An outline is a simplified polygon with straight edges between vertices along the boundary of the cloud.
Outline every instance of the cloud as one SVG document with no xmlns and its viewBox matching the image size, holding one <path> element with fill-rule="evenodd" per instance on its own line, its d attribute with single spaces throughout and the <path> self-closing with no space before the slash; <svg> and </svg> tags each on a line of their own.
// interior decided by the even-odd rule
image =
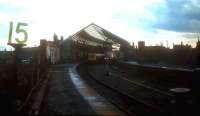
<svg viewBox="0 0 200 116">
<path fill-rule="evenodd" d="M 162 29 L 175 31 L 180 32 L 199 32 L 200 28 L 200 2 L 199 2 L 195 0 L 165 0 L 165 2 L 158 7 L 158 6 L 148 8 L 153 10 L 152 14 L 153 13 L 157 20 L 155 22 L 151 22 L 154 24 L 153 27 Z"/>
<path fill-rule="evenodd" d="M 131 42 L 133 41 L 136 42 L 139 40 L 144 40 L 148 43 L 158 43 L 161 41 L 169 40 L 172 42 L 176 42 L 181 38 L 185 40 L 186 36 L 183 36 L 184 34 L 192 32 L 198 32 L 200 29 L 200 2 L 197 0 L 141 0 L 137 1 L 131 0 L 67 0 L 18 0 L 20 1 L 12 0 L 0 0 L 0 10 L 4 5 L 4 10 L 1 10 L 0 14 L 0 23 L 5 23 L 3 25 L 8 25 L 10 21 L 19 22 L 23 22 L 28 23 L 27 31 L 29 35 L 28 44 L 29 46 L 33 46 L 38 44 L 40 39 L 46 39 L 51 40 L 54 32 L 58 34 L 58 36 L 62 35 L 66 38 L 89 24 L 93 22 L 102 27 L 114 33 Z M 5 35 L 4 32 L 0 32 L 0 36 Z M 2 19 L 5 22 L 1 22 Z M 6 28 L 3 29 L 7 30 Z M 0 25 L 1 30 L 1 24 Z"/>
</svg>

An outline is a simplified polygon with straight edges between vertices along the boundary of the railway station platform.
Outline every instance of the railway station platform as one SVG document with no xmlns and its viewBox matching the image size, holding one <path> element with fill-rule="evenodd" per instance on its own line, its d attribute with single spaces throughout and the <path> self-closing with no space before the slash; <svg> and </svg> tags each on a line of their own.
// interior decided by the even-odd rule
<svg viewBox="0 0 200 116">
<path fill-rule="evenodd" d="M 76 71 L 76 65 L 74 64 L 68 64 L 64 65 L 54 65 L 49 72 L 50 76 L 48 86 L 48 88 L 45 99 L 43 105 L 44 103 L 42 110 L 41 115 L 125 115 L 124 113 L 119 110 L 105 99 L 101 96 L 80 77 Z"/>
</svg>

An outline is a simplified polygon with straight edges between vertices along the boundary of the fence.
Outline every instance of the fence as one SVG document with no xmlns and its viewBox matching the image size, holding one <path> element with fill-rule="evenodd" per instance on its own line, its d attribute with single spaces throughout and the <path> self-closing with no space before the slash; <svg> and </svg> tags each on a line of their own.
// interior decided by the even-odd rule
<svg viewBox="0 0 200 116">
<path fill-rule="evenodd" d="M 17 64 L 0 64 L 0 111 L 1 115 L 3 113 L 9 114 L 9 113 L 13 114 L 18 113 L 27 113 L 28 110 L 31 104 L 33 99 L 32 98 L 33 94 L 36 92 L 38 87 L 42 81 L 46 78 L 47 70 L 47 63 L 39 63 L 40 57 L 36 56 L 35 56 L 34 60 L 35 61 L 30 64 L 25 64 L 21 63 Z"/>
</svg>

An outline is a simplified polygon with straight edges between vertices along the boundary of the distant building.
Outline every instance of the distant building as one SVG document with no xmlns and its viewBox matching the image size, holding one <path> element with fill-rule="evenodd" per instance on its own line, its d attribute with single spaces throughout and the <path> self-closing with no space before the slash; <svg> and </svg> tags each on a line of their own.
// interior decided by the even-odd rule
<svg viewBox="0 0 200 116">
<path fill-rule="evenodd" d="M 173 44 L 173 49 L 171 51 L 171 56 L 170 60 L 171 58 L 171 62 L 172 64 L 185 65 L 191 65 L 191 66 L 195 64 L 196 60 L 195 55 L 195 51 L 191 46 L 191 45 L 186 44 L 184 45 L 182 41 L 181 44 Z"/>
<path fill-rule="evenodd" d="M 132 48 L 135 48 L 135 45 L 133 41 L 132 44 Z"/>
<path fill-rule="evenodd" d="M 48 63 L 46 62 L 53 64 L 58 63 L 60 60 L 60 52 L 59 45 L 57 45 L 56 41 L 49 41 L 42 39 L 44 40 L 40 40 L 40 57 L 41 61 L 39 62 Z"/>
<path fill-rule="evenodd" d="M 108 31 L 97 25 L 92 23 L 66 39 L 60 44 L 61 50 L 61 58 L 62 62 L 80 62 L 88 60 L 88 59 L 90 55 L 91 54 L 96 57 L 101 56 L 113 58 L 120 58 L 124 59 L 127 58 L 130 53 L 129 54 L 129 49 L 130 47 L 129 42 L 114 34 Z"/>
<path fill-rule="evenodd" d="M 200 43 L 199 38 L 196 44 L 196 54 L 197 56 L 196 55 L 197 61 L 197 65 L 200 66 Z"/>
<path fill-rule="evenodd" d="M 184 45 L 183 46 L 183 42 L 180 43 L 182 44 L 175 44 L 177 45 L 173 44 L 173 49 L 188 49 L 192 48 L 191 45 L 188 44 Z"/>
<path fill-rule="evenodd" d="M 200 43 L 199 38 L 196 44 L 196 49 L 200 49 Z"/>
<path fill-rule="evenodd" d="M 137 53 L 137 60 L 142 63 L 159 63 L 164 61 L 162 60 L 164 60 L 167 53 L 168 49 L 162 46 L 147 46 L 143 47 L 145 46 L 140 46 L 140 48 L 138 52 Z M 143 43 L 142 45 L 144 45 Z"/>
<path fill-rule="evenodd" d="M 138 41 L 138 49 L 141 50 L 145 48 L 145 41 Z"/>
</svg>

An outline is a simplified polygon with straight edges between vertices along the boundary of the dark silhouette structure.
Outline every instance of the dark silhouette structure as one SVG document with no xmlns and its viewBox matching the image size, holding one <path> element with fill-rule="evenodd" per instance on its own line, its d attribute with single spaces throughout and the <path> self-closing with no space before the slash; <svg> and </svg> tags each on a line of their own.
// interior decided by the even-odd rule
<svg viewBox="0 0 200 116">
<path fill-rule="evenodd" d="M 186 44 L 184 45 L 182 41 L 181 44 L 173 44 L 173 49 L 167 48 L 161 45 L 159 46 L 145 46 L 145 42 L 143 41 L 139 41 L 138 44 L 138 48 L 133 48 L 135 47 L 131 48 L 136 50 L 134 50 L 135 52 L 131 55 L 135 57 L 134 59 L 135 59 L 140 63 L 144 63 L 163 64 L 178 65 L 183 66 L 194 67 L 192 68 L 199 66 L 200 60 L 200 44 L 199 39 L 196 44 L 196 48 L 192 48 L 191 45 Z"/>
</svg>

